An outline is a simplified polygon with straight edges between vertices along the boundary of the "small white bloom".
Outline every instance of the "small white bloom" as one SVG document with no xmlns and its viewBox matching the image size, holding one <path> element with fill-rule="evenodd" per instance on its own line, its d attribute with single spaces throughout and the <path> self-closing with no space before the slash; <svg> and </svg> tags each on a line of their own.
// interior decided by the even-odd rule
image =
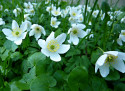
<svg viewBox="0 0 125 91">
<path fill-rule="evenodd" d="M 45 0 L 45 4 L 47 4 L 51 2 L 51 0 Z"/>
<path fill-rule="evenodd" d="M 52 13 L 53 16 L 57 16 L 61 15 L 60 6 L 58 9 L 54 8 L 51 13 Z"/>
<path fill-rule="evenodd" d="M 115 69 L 123 73 L 125 73 L 125 65 L 123 60 L 125 60 L 125 53 L 120 52 L 116 51 L 107 51 L 109 52 L 104 52 L 104 54 L 98 58 L 98 59 L 95 65 L 95 72 L 96 74 L 98 69 L 99 69 L 102 77 L 106 77 L 109 73 L 110 70 L 109 69 L 110 66 L 114 67 Z"/>
<path fill-rule="evenodd" d="M 48 37 L 46 40 L 47 41 L 40 39 L 39 38 L 38 43 L 41 48 L 42 48 L 41 51 L 42 53 L 48 57 L 50 57 L 50 59 L 56 62 L 61 61 L 61 56 L 58 54 L 63 54 L 67 52 L 70 48 L 70 45 L 66 44 L 61 44 L 65 41 L 66 37 L 66 34 L 64 33 L 61 34 L 55 38 L 54 36 L 54 32 L 52 32 Z"/>
<path fill-rule="evenodd" d="M 124 42 L 125 42 L 125 30 L 121 30 L 121 32 L 119 36 L 120 39 Z"/>
<path fill-rule="evenodd" d="M 86 29 L 87 36 L 91 31 L 91 29 Z M 91 34 L 90 33 L 89 38 L 93 38 L 94 36 L 95 35 Z"/>
<path fill-rule="evenodd" d="M 69 12 L 71 17 L 75 18 L 79 17 L 77 16 L 81 14 L 81 10 L 77 10 L 77 8 L 76 7 L 72 7 L 70 10 L 70 12 Z"/>
<path fill-rule="evenodd" d="M 46 10 L 46 11 L 50 13 L 55 9 L 57 8 L 52 4 L 52 5 L 47 7 Z"/>
<path fill-rule="evenodd" d="M 24 6 L 26 9 L 32 9 L 33 8 L 33 4 L 32 6 L 31 2 L 26 3 L 25 1 Z"/>
<path fill-rule="evenodd" d="M 63 9 L 61 12 L 61 17 L 65 18 L 66 17 L 68 13 L 68 9 Z"/>
<path fill-rule="evenodd" d="M 99 12 L 99 10 L 94 10 L 96 11 L 93 11 L 92 15 L 96 18 Z"/>
<path fill-rule="evenodd" d="M 78 23 L 78 19 L 73 17 L 71 17 L 70 16 L 69 21 L 71 24 Z"/>
<path fill-rule="evenodd" d="M 14 41 L 15 44 L 20 45 L 22 43 L 22 39 L 25 39 L 27 32 L 25 32 L 27 28 L 25 22 L 22 23 L 20 27 L 20 29 L 16 21 L 14 19 L 12 22 L 12 31 L 9 29 L 4 28 L 6 29 L 2 29 L 3 33 L 5 34 L 7 39 L 13 41 Z"/>
<path fill-rule="evenodd" d="M 5 9 L 4 12 L 9 12 L 9 10 L 7 9 Z"/>
<path fill-rule="evenodd" d="M 124 16 L 121 20 L 121 23 L 125 23 L 125 17 Z"/>
<path fill-rule="evenodd" d="M 26 20 L 24 21 L 27 27 L 27 31 L 30 31 L 31 27 L 31 22 Z"/>
<path fill-rule="evenodd" d="M 4 10 L 3 9 L 3 6 L 1 4 L 0 6 L 0 11 Z"/>
<path fill-rule="evenodd" d="M 30 16 L 29 18 L 30 14 L 24 14 L 24 19 L 27 20 L 31 20 L 31 19 Z"/>
<path fill-rule="evenodd" d="M 58 28 L 58 27 L 61 22 L 57 21 L 57 18 L 55 17 L 51 17 L 51 24 L 49 24 L 53 27 Z"/>
<path fill-rule="evenodd" d="M 71 27 L 68 31 L 68 35 L 70 32 L 70 39 L 68 41 L 69 43 L 73 42 L 74 45 L 77 45 L 79 42 L 79 38 L 78 37 L 82 38 L 86 36 L 88 34 L 84 31 L 83 30 L 86 26 L 83 24 L 72 24 L 72 29 Z"/>
<path fill-rule="evenodd" d="M 112 24 L 112 21 L 108 21 L 107 24 L 109 26 L 113 25 Z"/>
<path fill-rule="evenodd" d="M 87 11 L 90 12 L 91 12 L 91 6 L 90 8 L 87 4 Z M 84 4 L 83 11 L 84 12 L 85 12 L 85 8 L 86 6 Z"/>
<path fill-rule="evenodd" d="M 102 21 L 105 17 L 105 13 L 101 14 L 100 13 L 101 19 Z"/>
<path fill-rule="evenodd" d="M 2 18 L 0 18 L 0 25 L 5 25 L 5 20 L 4 22 Z"/>
<path fill-rule="evenodd" d="M 79 15 L 78 16 L 78 22 L 83 22 L 83 15 L 81 14 Z"/>
<path fill-rule="evenodd" d="M 89 21 L 88 25 L 92 25 L 91 21 Z"/>
<path fill-rule="evenodd" d="M 22 12 L 20 8 L 17 8 L 13 10 L 13 12 L 15 15 L 16 18 L 17 16 L 18 15 Z"/>
<path fill-rule="evenodd" d="M 36 40 L 38 40 L 40 37 L 42 32 L 44 36 L 45 35 L 46 35 L 45 29 L 41 26 L 37 24 L 33 24 L 31 27 L 32 30 L 29 32 L 29 36 L 31 36 L 35 35 Z"/>
</svg>

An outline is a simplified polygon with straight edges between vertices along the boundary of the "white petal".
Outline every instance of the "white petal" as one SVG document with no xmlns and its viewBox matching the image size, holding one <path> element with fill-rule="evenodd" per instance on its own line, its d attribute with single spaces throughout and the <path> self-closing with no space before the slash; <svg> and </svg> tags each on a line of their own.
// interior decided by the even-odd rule
<svg viewBox="0 0 125 91">
<path fill-rule="evenodd" d="M 125 35 L 120 35 L 120 37 L 125 43 Z"/>
<path fill-rule="evenodd" d="M 14 19 L 12 22 L 12 28 L 13 30 L 17 28 L 19 28 L 18 24 Z"/>
<path fill-rule="evenodd" d="M 22 43 L 22 39 L 14 41 L 15 44 L 20 45 Z"/>
<path fill-rule="evenodd" d="M 85 31 L 81 30 L 79 30 L 78 37 L 82 38 L 86 36 L 87 34 Z"/>
<path fill-rule="evenodd" d="M 105 54 L 100 57 L 98 59 L 96 63 L 97 64 L 100 66 L 102 66 L 105 62 L 106 59 L 108 55 L 106 54 Z"/>
<path fill-rule="evenodd" d="M 42 32 L 45 36 L 46 34 L 44 27 L 43 29 L 42 27 Z"/>
<path fill-rule="evenodd" d="M 42 33 L 39 33 L 35 34 L 36 41 L 37 40 L 40 38 L 41 34 Z"/>
<path fill-rule="evenodd" d="M 9 29 L 2 29 L 3 33 L 7 36 L 11 36 L 12 35 L 12 31 Z"/>
<path fill-rule="evenodd" d="M 116 60 L 115 58 L 115 61 L 110 64 L 117 70 L 123 73 L 125 73 L 125 65 L 122 59 L 121 61 L 118 57 Z"/>
<path fill-rule="evenodd" d="M 65 53 L 70 49 L 70 45 L 67 45 L 63 44 L 59 46 L 61 47 L 58 49 L 58 53 L 60 54 L 64 54 Z"/>
<path fill-rule="evenodd" d="M 125 53 L 119 52 L 118 53 L 118 58 L 119 58 L 125 61 Z"/>
<path fill-rule="evenodd" d="M 25 39 L 27 32 L 24 32 L 23 34 L 22 32 L 21 39 Z"/>
<path fill-rule="evenodd" d="M 97 73 L 99 66 L 98 64 L 95 64 L 95 73 Z"/>
<path fill-rule="evenodd" d="M 56 41 L 57 40 L 59 44 L 61 44 L 65 41 L 66 37 L 66 35 L 67 34 L 64 33 L 60 34 L 60 35 L 56 37 Z"/>
<path fill-rule="evenodd" d="M 27 30 L 27 23 L 25 22 L 23 22 L 20 27 L 21 30 L 23 31 Z"/>
<path fill-rule="evenodd" d="M 35 32 L 33 31 L 35 30 L 31 30 L 29 33 L 29 36 L 33 36 Z"/>
<path fill-rule="evenodd" d="M 104 52 L 104 54 L 108 54 L 116 56 L 118 55 L 118 51 L 106 51 L 108 52 Z"/>
<path fill-rule="evenodd" d="M 79 24 L 76 26 L 80 29 L 84 29 L 86 26 L 83 24 Z"/>
<path fill-rule="evenodd" d="M 61 61 L 61 58 L 59 54 L 57 53 L 52 52 L 54 53 L 52 53 L 51 51 L 50 58 L 50 59 L 56 62 Z"/>
<path fill-rule="evenodd" d="M 54 39 L 54 32 L 50 32 L 52 33 L 47 37 L 46 42 L 48 42 Z"/>
<path fill-rule="evenodd" d="M 50 56 L 50 54 L 48 50 L 46 49 L 41 49 L 41 52 L 48 57 Z"/>
<path fill-rule="evenodd" d="M 117 42 L 121 47 L 123 45 L 122 41 L 119 37 L 117 40 Z"/>
<path fill-rule="evenodd" d="M 38 43 L 41 48 L 45 48 L 45 44 L 46 44 L 45 40 L 41 39 L 40 40 L 39 38 Z"/>
<path fill-rule="evenodd" d="M 76 45 L 80 42 L 79 41 L 78 37 L 71 34 L 70 35 L 71 40 L 75 46 Z"/>
<path fill-rule="evenodd" d="M 107 64 L 105 64 L 99 67 L 100 73 L 102 77 L 106 77 L 109 73 L 109 65 Z"/>
</svg>

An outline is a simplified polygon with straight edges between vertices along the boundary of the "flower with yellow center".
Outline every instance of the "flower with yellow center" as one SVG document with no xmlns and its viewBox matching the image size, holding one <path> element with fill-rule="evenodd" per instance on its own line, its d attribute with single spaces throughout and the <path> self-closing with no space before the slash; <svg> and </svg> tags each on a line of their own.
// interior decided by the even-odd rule
<svg viewBox="0 0 125 91">
<path fill-rule="evenodd" d="M 61 15 L 60 6 L 58 9 L 54 8 L 53 7 L 52 14 L 53 16 L 57 16 Z"/>
<path fill-rule="evenodd" d="M 99 12 L 99 10 L 94 10 L 96 11 L 93 11 L 92 15 L 96 18 Z"/>
<path fill-rule="evenodd" d="M 71 8 L 69 13 L 71 17 L 76 18 L 81 14 L 81 10 L 77 10 L 79 9 L 77 7 L 73 7 Z"/>
<path fill-rule="evenodd" d="M 46 35 L 45 29 L 41 26 L 37 24 L 33 24 L 31 27 L 32 30 L 29 32 L 29 36 L 33 36 L 34 35 L 37 41 L 40 37 L 42 35 L 40 34 Z"/>
<path fill-rule="evenodd" d="M 62 22 L 57 21 L 57 18 L 55 17 L 51 17 L 51 24 L 50 25 L 55 28 L 58 28 L 58 25 Z"/>
<path fill-rule="evenodd" d="M 22 39 L 25 39 L 27 32 L 25 32 L 27 28 L 26 23 L 24 22 L 21 24 L 20 29 L 16 21 L 14 19 L 12 22 L 12 31 L 9 29 L 2 29 L 3 33 L 5 34 L 7 39 L 13 41 L 14 41 L 15 44 L 20 45 L 22 43 Z"/>
<path fill-rule="evenodd" d="M 61 58 L 59 54 L 64 54 L 65 53 L 70 49 L 70 45 L 66 44 L 61 44 L 64 42 L 66 38 L 66 34 L 64 33 L 61 34 L 55 38 L 54 36 L 54 32 L 52 32 L 48 37 L 46 40 L 47 41 L 40 39 L 39 38 L 38 43 L 41 48 L 42 48 L 41 51 L 42 53 L 48 57 L 50 57 L 51 60 L 56 61 L 56 62 L 61 61 Z"/>
<path fill-rule="evenodd" d="M 87 34 L 85 31 L 82 30 L 86 27 L 84 24 L 72 24 L 72 28 L 71 28 L 68 30 L 68 34 L 70 34 L 70 39 L 68 40 L 69 43 L 73 42 L 74 45 L 77 45 L 79 43 L 79 38 L 82 38 L 85 37 Z M 78 38 L 78 37 L 80 37 Z"/>
<path fill-rule="evenodd" d="M 121 42 L 125 42 L 125 30 L 121 30 L 121 32 L 118 39 L 117 38 L 117 43 L 121 46 L 124 44 Z"/>
<path fill-rule="evenodd" d="M 120 52 L 116 51 L 107 51 L 109 52 L 104 52 L 104 54 L 98 58 L 98 59 L 95 65 L 95 74 L 99 68 L 102 77 L 106 77 L 109 73 L 110 70 L 109 69 L 110 66 L 114 67 L 115 69 L 123 73 L 125 73 L 125 65 L 123 60 L 125 60 L 125 53 Z"/>
</svg>

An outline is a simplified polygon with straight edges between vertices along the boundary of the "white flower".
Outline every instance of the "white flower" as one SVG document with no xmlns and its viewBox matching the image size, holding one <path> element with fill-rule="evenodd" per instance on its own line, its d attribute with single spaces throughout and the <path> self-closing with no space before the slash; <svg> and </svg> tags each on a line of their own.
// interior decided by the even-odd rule
<svg viewBox="0 0 125 91">
<path fill-rule="evenodd" d="M 112 24 L 112 21 L 108 21 L 107 24 L 109 26 L 113 25 Z"/>
<path fill-rule="evenodd" d="M 101 19 L 102 21 L 105 17 L 105 13 L 101 14 L 100 13 Z"/>
<path fill-rule="evenodd" d="M 55 8 L 51 11 L 52 15 L 57 16 L 61 15 L 60 7 L 57 9 Z"/>
<path fill-rule="evenodd" d="M 76 7 L 72 7 L 70 10 L 70 12 L 69 12 L 71 17 L 75 18 L 79 17 L 77 16 L 81 14 L 81 10 L 77 10 L 77 8 Z"/>
<path fill-rule="evenodd" d="M 87 36 L 91 31 L 91 29 L 86 29 Z M 91 34 L 90 33 L 89 38 L 93 38 L 94 36 L 95 35 Z"/>
<path fill-rule="evenodd" d="M 57 8 L 52 4 L 52 5 L 47 7 L 46 10 L 46 11 L 50 13 L 55 9 Z"/>
<path fill-rule="evenodd" d="M 125 42 L 125 30 L 121 30 L 121 32 L 119 36 L 120 39 L 124 42 Z"/>
<path fill-rule="evenodd" d="M 9 29 L 4 28 L 6 29 L 2 29 L 3 33 L 5 34 L 7 39 L 13 41 L 14 41 L 15 44 L 20 45 L 22 43 L 22 39 L 25 39 L 27 32 L 24 31 L 27 29 L 25 22 L 21 24 L 20 29 L 16 21 L 14 19 L 12 22 L 12 31 Z"/>
<path fill-rule="evenodd" d="M 38 43 L 41 48 L 42 48 L 41 51 L 42 53 L 48 57 L 50 56 L 50 59 L 57 62 L 62 60 L 61 59 L 61 58 L 59 54 L 63 54 L 67 52 L 70 48 L 70 45 L 66 44 L 61 44 L 65 41 L 66 37 L 66 34 L 64 33 L 61 34 L 55 38 L 54 36 L 54 32 L 52 32 L 48 37 L 46 40 L 47 41 L 40 39 L 39 38 Z"/>
<path fill-rule="evenodd" d="M 0 6 L 0 11 L 4 10 L 3 9 L 3 6 L 1 4 Z"/>
<path fill-rule="evenodd" d="M 53 27 L 58 28 L 58 25 L 62 22 L 57 21 L 57 18 L 55 17 L 51 17 L 51 24 L 49 24 Z"/>
<path fill-rule="evenodd" d="M 13 10 L 13 12 L 15 15 L 16 18 L 17 16 L 18 15 L 22 12 L 20 8 L 17 8 Z"/>
<path fill-rule="evenodd" d="M 45 4 L 47 4 L 51 2 L 51 0 L 45 0 Z"/>
<path fill-rule="evenodd" d="M 9 12 L 9 10 L 7 9 L 5 9 L 4 12 Z"/>
<path fill-rule="evenodd" d="M 118 38 L 117 41 L 117 42 L 121 47 L 123 44 L 121 38 Z"/>
<path fill-rule="evenodd" d="M 31 27 L 31 22 L 26 20 L 24 21 L 27 27 L 27 31 L 30 31 Z"/>
<path fill-rule="evenodd" d="M 2 18 L 0 18 L 0 25 L 5 25 L 5 20 L 4 22 Z"/>
<path fill-rule="evenodd" d="M 66 17 L 68 13 L 68 9 L 63 9 L 61 12 L 61 17 L 64 18 Z"/>
<path fill-rule="evenodd" d="M 72 17 L 69 17 L 69 21 L 71 24 L 78 23 L 78 19 L 75 17 L 76 18 Z"/>
<path fill-rule="evenodd" d="M 110 66 L 114 67 L 115 69 L 123 73 L 125 73 L 125 65 L 123 60 L 125 60 L 125 53 L 120 52 L 116 51 L 107 51 L 109 52 L 104 52 L 104 54 L 98 58 L 98 59 L 95 65 L 95 74 L 99 68 L 102 77 L 106 77 L 109 73 L 110 70 L 109 69 Z"/>
<path fill-rule="evenodd" d="M 121 20 L 121 23 L 125 23 L 125 17 L 124 16 Z"/>
<path fill-rule="evenodd" d="M 88 25 L 92 25 L 91 21 L 89 21 Z"/>
<path fill-rule="evenodd" d="M 32 30 L 29 32 L 29 36 L 31 36 L 35 35 L 36 40 L 38 40 L 40 37 L 42 32 L 44 36 L 45 35 L 46 35 L 45 29 L 41 26 L 37 24 L 33 24 L 31 27 Z"/>
<path fill-rule="evenodd" d="M 79 42 L 79 38 L 78 37 L 82 38 L 86 36 L 88 34 L 86 32 L 81 29 L 84 29 L 86 26 L 83 24 L 72 24 L 72 29 L 71 27 L 68 31 L 68 35 L 70 32 L 70 39 L 68 41 L 70 44 L 72 41 L 74 45 L 77 45 Z"/>
<path fill-rule="evenodd" d="M 30 16 L 29 18 L 30 14 L 24 14 L 24 19 L 27 20 L 31 20 L 31 19 Z"/>
<path fill-rule="evenodd" d="M 90 12 L 91 12 L 91 6 L 90 8 L 87 4 L 87 11 Z M 85 8 L 86 6 L 84 4 L 83 11 L 84 12 L 85 12 Z"/>
<path fill-rule="evenodd" d="M 93 11 L 92 15 L 96 18 L 99 12 L 99 10 L 94 10 L 96 11 Z"/>
<path fill-rule="evenodd" d="M 25 12 L 31 15 L 35 15 L 35 11 L 32 7 L 31 9 L 26 10 L 28 9 L 24 9 Z"/>
<path fill-rule="evenodd" d="M 32 9 L 33 8 L 33 4 L 32 6 L 31 2 L 26 3 L 25 1 L 24 6 L 26 9 Z"/>
<path fill-rule="evenodd" d="M 79 15 L 78 16 L 78 22 L 83 22 L 83 15 L 81 14 Z"/>
</svg>

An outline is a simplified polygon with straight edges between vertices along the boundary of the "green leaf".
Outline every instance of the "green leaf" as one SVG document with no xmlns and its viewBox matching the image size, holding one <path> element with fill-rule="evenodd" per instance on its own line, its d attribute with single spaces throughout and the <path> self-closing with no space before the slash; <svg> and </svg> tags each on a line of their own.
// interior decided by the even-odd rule
<svg viewBox="0 0 125 91">
<path fill-rule="evenodd" d="M 56 80 L 51 76 L 44 74 L 43 74 L 39 76 L 31 83 L 30 90 L 33 91 L 49 91 L 49 88 L 51 88 L 55 86 L 56 84 Z"/>
<path fill-rule="evenodd" d="M 123 83 L 117 83 L 119 84 L 115 84 L 114 89 L 113 91 L 125 91 L 125 84 Z"/>
<path fill-rule="evenodd" d="M 21 91 L 21 89 L 20 89 L 16 86 L 15 82 L 14 82 L 10 84 L 11 91 Z"/>
<path fill-rule="evenodd" d="M 4 42 L 4 46 L 5 48 L 14 52 L 18 47 L 15 43 L 9 40 L 6 40 L 5 44 Z"/>
<path fill-rule="evenodd" d="M 80 50 L 73 47 L 72 46 L 68 52 L 67 52 L 65 57 L 68 57 L 80 54 L 82 52 Z"/>
<path fill-rule="evenodd" d="M 40 52 L 37 52 L 28 57 L 28 60 L 32 66 L 35 66 L 38 61 L 41 61 L 46 59 L 46 56 L 44 55 Z"/>
<path fill-rule="evenodd" d="M 15 52 L 11 54 L 11 57 L 13 61 L 16 61 L 22 58 L 22 54 L 19 52 Z"/>
<path fill-rule="evenodd" d="M 109 80 L 116 80 L 120 79 L 120 74 L 115 70 L 113 71 L 111 70 L 109 75 L 104 79 Z"/>
<path fill-rule="evenodd" d="M 1 57 L 3 61 L 7 59 L 6 58 L 9 56 L 9 52 L 11 51 L 7 50 L 1 55 Z"/>
<path fill-rule="evenodd" d="M 69 76 L 68 80 L 68 84 L 71 90 L 72 91 L 79 91 L 81 89 L 83 90 L 81 91 L 85 90 L 88 84 L 88 73 L 86 69 L 84 68 L 86 67 L 77 67 L 73 69 Z"/>
<path fill-rule="evenodd" d="M 14 83 L 16 84 L 16 85 L 19 89 L 24 90 L 29 90 L 29 85 L 26 83 L 19 81 L 18 81 Z"/>
</svg>

